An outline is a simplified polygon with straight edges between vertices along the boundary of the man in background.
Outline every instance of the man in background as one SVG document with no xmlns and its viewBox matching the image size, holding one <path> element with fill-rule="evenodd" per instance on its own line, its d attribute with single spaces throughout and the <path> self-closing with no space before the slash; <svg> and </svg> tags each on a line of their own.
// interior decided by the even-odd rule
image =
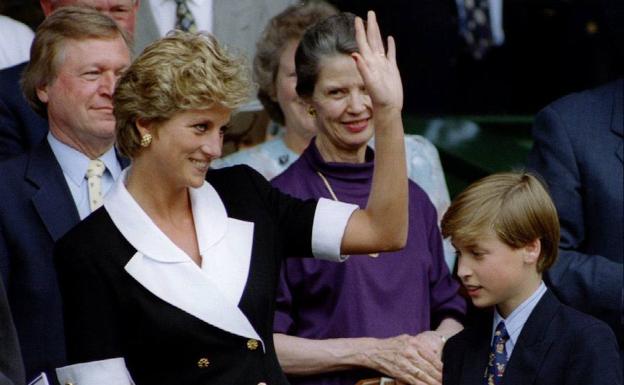
<svg viewBox="0 0 624 385">
<path fill-rule="evenodd" d="M 45 117 L 38 116 L 30 107 L 24 97 L 19 84 L 20 77 L 29 62 L 25 62 L 0 71 L 0 160 L 12 157 L 30 149 L 44 138 L 48 131 L 48 123 Z M 40 5 L 46 17 L 59 8 L 71 5 L 78 5 L 91 7 L 111 17 L 126 31 L 131 39 L 134 34 L 136 15 L 139 5 L 139 0 L 40 0 Z"/>
<path fill-rule="evenodd" d="M 43 371 L 50 372 L 66 363 L 61 301 L 52 256 L 54 242 L 73 226 L 101 205 L 103 196 L 119 176 L 126 162 L 117 158 L 113 145 L 115 140 L 115 120 L 113 115 L 112 97 L 116 81 L 130 64 L 129 41 L 124 31 L 108 16 L 86 7 L 62 7 L 47 17 L 38 29 L 33 44 L 31 60 L 24 72 L 22 82 L 26 97 L 35 110 L 49 121 L 49 131 L 44 138 L 27 152 L 0 163 L 0 202 L 0 272 L 6 288 L 21 347 L 27 379 L 31 379 Z"/>
</svg>

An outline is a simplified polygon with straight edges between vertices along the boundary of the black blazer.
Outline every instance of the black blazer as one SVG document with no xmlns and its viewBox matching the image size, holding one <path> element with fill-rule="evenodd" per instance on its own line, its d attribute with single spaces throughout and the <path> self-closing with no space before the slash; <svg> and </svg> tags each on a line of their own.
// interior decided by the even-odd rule
<svg viewBox="0 0 624 385">
<path fill-rule="evenodd" d="M 605 323 L 560 303 L 548 289 L 540 300 L 523 327 L 507 365 L 503 381 L 504 385 L 599 385 L 606 384 L 615 385 L 622 384 L 622 367 L 614 334 Z M 489 354 L 492 329 L 492 316 L 487 321 L 481 322 L 473 327 L 469 327 L 447 341 L 443 351 L 443 385 L 483 385 L 483 377 Z"/>
<path fill-rule="evenodd" d="M 222 329 L 182 310 L 179 302 L 162 299 L 172 292 L 187 291 L 196 284 L 189 275 L 171 284 L 170 276 L 178 263 L 157 263 L 156 286 L 153 291 L 130 274 L 129 262 L 137 255 L 142 255 L 120 231 L 113 221 L 109 206 L 99 209 L 73 229 L 56 244 L 55 256 L 63 300 L 68 359 L 71 364 L 124 356 L 129 371 L 136 384 L 255 384 L 265 382 L 269 384 L 288 384 L 276 359 L 272 337 L 275 290 L 283 255 L 311 255 L 311 234 L 316 202 L 296 200 L 272 188 L 264 178 L 247 166 L 236 167 L 209 171 L 207 179 L 219 195 L 230 218 L 253 223 L 253 240 L 247 278 L 238 306 L 264 342 L 264 347 L 252 339 Z M 161 285 L 169 285 L 165 293 L 155 294 Z M 209 309 L 212 301 L 220 298 L 205 298 Z M 213 309 L 210 314 L 218 313 L 221 309 Z"/>
</svg>

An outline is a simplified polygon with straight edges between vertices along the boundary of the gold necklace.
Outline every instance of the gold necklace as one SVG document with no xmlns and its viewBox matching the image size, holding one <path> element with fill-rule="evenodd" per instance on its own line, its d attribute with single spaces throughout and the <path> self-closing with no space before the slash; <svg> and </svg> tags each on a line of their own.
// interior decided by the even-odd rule
<svg viewBox="0 0 624 385">
<path fill-rule="evenodd" d="M 330 184 L 326 177 L 319 171 L 317 169 L 317 173 L 321 179 L 324 183 L 331 196 L 334 200 L 339 202 L 339 201 Z M 369 253 L 368 255 L 376 259 L 379 255 L 379 253 Z"/>
</svg>

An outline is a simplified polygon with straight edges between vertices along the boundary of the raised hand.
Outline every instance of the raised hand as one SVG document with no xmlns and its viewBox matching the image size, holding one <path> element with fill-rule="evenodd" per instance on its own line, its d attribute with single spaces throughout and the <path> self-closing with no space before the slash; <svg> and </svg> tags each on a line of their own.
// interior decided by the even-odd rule
<svg viewBox="0 0 624 385">
<path fill-rule="evenodd" d="M 359 52 L 352 54 L 372 101 L 373 108 L 389 108 L 401 110 L 403 103 L 403 93 L 401 80 L 396 61 L 396 49 L 394 39 L 390 36 L 388 40 L 388 51 L 385 50 L 374 11 L 369 11 L 367 15 L 367 26 L 365 30 L 362 18 L 356 17 L 355 22 L 355 31 Z"/>
</svg>

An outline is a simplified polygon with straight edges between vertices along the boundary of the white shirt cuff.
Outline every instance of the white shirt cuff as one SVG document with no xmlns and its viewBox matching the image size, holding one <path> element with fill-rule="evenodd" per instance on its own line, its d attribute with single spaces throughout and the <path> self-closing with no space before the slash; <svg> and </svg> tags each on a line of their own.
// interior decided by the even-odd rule
<svg viewBox="0 0 624 385">
<path fill-rule="evenodd" d="M 312 233 L 312 251 L 315 258 L 320 259 L 338 262 L 346 260 L 349 256 L 340 254 L 340 248 L 343 236 L 349 219 L 353 212 L 360 208 L 356 205 L 320 198 L 317 205 L 314 218 Z"/>
<path fill-rule="evenodd" d="M 132 378 L 128 372 L 123 358 L 115 358 L 105 360 L 88 362 L 61 367 L 56 369 L 57 377 L 61 385 L 75 384 L 78 385 L 134 385 Z"/>
</svg>

